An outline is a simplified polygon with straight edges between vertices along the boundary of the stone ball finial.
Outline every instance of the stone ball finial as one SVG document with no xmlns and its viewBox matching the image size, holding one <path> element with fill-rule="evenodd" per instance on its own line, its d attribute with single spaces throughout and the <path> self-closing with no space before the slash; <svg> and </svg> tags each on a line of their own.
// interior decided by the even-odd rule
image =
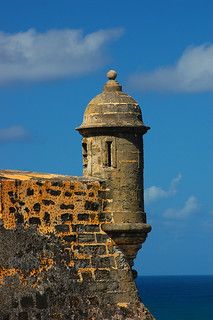
<svg viewBox="0 0 213 320">
<path fill-rule="evenodd" d="M 109 80 L 115 80 L 117 76 L 117 72 L 114 70 L 110 70 L 107 72 L 107 76 Z"/>
</svg>

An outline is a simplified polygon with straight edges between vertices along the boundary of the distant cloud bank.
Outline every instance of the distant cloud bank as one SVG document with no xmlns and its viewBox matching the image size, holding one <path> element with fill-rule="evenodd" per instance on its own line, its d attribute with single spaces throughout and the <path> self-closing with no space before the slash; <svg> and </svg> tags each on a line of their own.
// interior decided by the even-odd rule
<svg viewBox="0 0 213 320">
<path fill-rule="evenodd" d="M 29 29 L 28 31 L 11 34 L 0 32 L 0 85 L 16 82 L 24 81 L 29 82 L 61 78 L 69 76 L 77 75 L 86 73 L 101 66 L 106 59 L 104 51 L 108 43 L 119 38 L 122 34 L 122 30 L 118 28 L 101 30 L 86 35 L 80 30 L 71 29 L 57 30 L 50 30 L 44 33 L 40 33 L 33 29 Z"/>
<path fill-rule="evenodd" d="M 131 85 L 140 90 L 145 91 L 174 92 L 184 92 L 188 93 L 213 91 L 213 44 L 205 44 L 195 47 L 190 47 L 184 51 L 182 55 L 179 59 L 175 65 L 162 67 L 152 71 L 144 73 L 139 73 L 131 76 L 130 81 Z"/>
<path fill-rule="evenodd" d="M 197 211 L 199 207 L 198 201 L 196 197 L 192 196 L 190 196 L 186 201 L 183 206 L 182 208 L 176 209 L 168 209 L 164 212 L 163 216 L 166 218 L 175 219 L 182 219 L 186 218 Z"/>
<path fill-rule="evenodd" d="M 144 194 L 145 199 L 145 203 L 148 204 L 155 201 L 163 198 L 167 198 L 173 195 L 177 192 L 177 187 L 182 177 L 181 173 L 180 175 L 179 173 L 171 182 L 169 187 L 168 190 L 165 190 L 158 186 L 152 186 L 145 189 Z"/>
<path fill-rule="evenodd" d="M 12 126 L 5 128 L 0 128 L 0 143 L 10 142 L 17 141 L 24 141 L 29 139 L 30 138 L 30 134 L 29 133 L 23 126 L 17 125 L 16 126 Z"/>
</svg>

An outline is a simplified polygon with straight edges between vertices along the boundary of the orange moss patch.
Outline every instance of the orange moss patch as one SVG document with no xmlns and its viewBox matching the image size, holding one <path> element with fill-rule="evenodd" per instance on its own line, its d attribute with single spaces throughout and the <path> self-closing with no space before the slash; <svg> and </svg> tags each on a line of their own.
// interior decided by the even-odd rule
<svg viewBox="0 0 213 320">
<path fill-rule="evenodd" d="M 0 266 L 0 284 L 1 286 L 4 282 L 5 277 L 9 277 L 14 276 L 17 274 L 22 278 L 23 277 L 22 272 L 21 270 L 14 268 L 1 268 Z"/>
</svg>

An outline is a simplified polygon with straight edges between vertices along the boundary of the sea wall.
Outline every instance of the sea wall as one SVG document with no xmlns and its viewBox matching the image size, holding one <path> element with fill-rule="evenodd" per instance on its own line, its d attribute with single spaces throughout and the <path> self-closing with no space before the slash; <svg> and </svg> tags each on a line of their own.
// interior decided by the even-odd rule
<svg viewBox="0 0 213 320">
<path fill-rule="evenodd" d="M 0 171 L 0 320 L 16 320 L 95 319 L 152 319 L 151 315 L 140 302 L 130 268 L 124 255 L 109 236 L 101 229 L 103 223 L 113 223 L 113 218 L 107 207 L 111 200 L 107 198 L 108 191 L 104 181 L 50 174 L 43 174 L 15 171 Z"/>
</svg>

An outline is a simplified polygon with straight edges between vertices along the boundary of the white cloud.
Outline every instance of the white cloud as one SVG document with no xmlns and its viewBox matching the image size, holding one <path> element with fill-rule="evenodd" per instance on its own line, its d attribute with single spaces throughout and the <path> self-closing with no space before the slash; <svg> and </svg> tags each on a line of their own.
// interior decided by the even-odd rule
<svg viewBox="0 0 213 320">
<path fill-rule="evenodd" d="M 86 35 L 80 30 L 71 29 L 57 30 L 52 30 L 42 33 L 37 32 L 33 29 L 29 29 L 28 31 L 11 34 L 0 32 L 0 85 L 20 81 L 35 81 L 53 79 L 82 74 L 96 69 L 103 64 L 106 59 L 104 52 L 107 43 L 120 37 L 122 33 L 122 29 L 116 28 L 115 29 L 101 30 Z"/>
<path fill-rule="evenodd" d="M 199 207 L 198 201 L 196 197 L 192 196 L 190 196 L 186 201 L 182 208 L 178 209 L 167 209 L 163 214 L 163 215 L 165 218 L 176 219 L 182 219 L 186 218 L 197 211 Z"/>
<path fill-rule="evenodd" d="M 0 128 L 0 143 L 15 141 L 19 141 L 28 140 L 30 136 L 29 132 L 23 127 L 19 125 L 15 125 L 17 126 L 12 126 L 5 128 Z"/>
<path fill-rule="evenodd" d="M 213 91 L 213 44 L 205 44 L 195 47 L 190 47 L 184 51 L 182 55 L 174 66 L 170 66 L 162 67 L 150 72 L 136 74 L 131 77 L 130 81 L 133 86 L 144 91 L 157 91 L 180 92 L 200 92 Z"/>
<path fill-rule="evenodd" d="M 211 230 L 212 233 L 213 227 L 213 219 L 208 219 L 204 221 L 203 220 L 202 226 L 207 230 Z"/>
<path fill-rule="evenodd" d="M 181 174 L 178 174 L 178 176 L 174 178 L 171 182 L 169 187 L 168 190 L 165 190 L 160 187 L 156 186 L 152 186 L 148 188 L 146 188 L 144 192 L 145 202 L 146 204 L 149 203 L 153 202 L 159 199 L 166 198 L 167 198 L 173 195 L 177 192 L 177 186 L 180 181 L 182 177 Z"/>
</svg>

